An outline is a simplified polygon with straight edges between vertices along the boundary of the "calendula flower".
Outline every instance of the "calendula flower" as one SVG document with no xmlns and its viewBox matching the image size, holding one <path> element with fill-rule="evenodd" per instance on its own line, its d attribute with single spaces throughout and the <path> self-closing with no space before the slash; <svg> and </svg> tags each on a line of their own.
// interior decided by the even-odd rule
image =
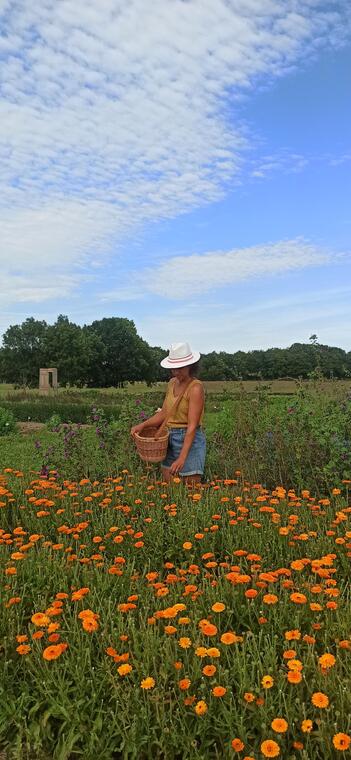
<svg viewBox="0 0 351 760">
<path fill-rule="evenodd" d="M 202 669 L 202 673 L 206 676 L 210 677 L 214 675 L 216 671 L 216 667 L 213 665 L 207 665 Z"/>
<path fill-rule="evenodd" d="M 212 693 L 214 697 L 221 697 L 225 695 L 227 691 L 228 690 L 224 687 L 219 685 L 217 686 L 216 686 L 212 689 Z"/>
<path fill-rule="evenodd" d="M 154 678 L 150 677 L 147 677 L 141 681 L 141 688 L 145 690 L 151 689 L 155 686 L 155 682 Z"/>
<path fill-rule="evenodd" d="M 326 653 L 321 656 L 320 656 L 318 661 L 320 666 L 324 669 L 328 669 L 334 666 L 336 661 L 336 659 L 333 655 L 329 653 Z"/>
<path fill-rule="evenodd" d="M 261 747 L 261 751 L 264 756 L 269 758 L 273 758 L 277 757 L 280 753 L 280 748 L 278 744 L 273 740 L 266 740 L 262 742 Z"/>
<path fill-rule="evenodd" d="M 22 656 L 28 654 L 31 650 L 31 649 L 30 645 L 26 644 L 20 644 L 16 649 L 17 653 Z"/>
<path fill-rule="evenodd" d="M 89 632 L 93 632 L 99 629 L 99 625 L 98 621 L 95 618 L 91 617 L 87 617 L 83 619 L 82 626 L 85 631 Z"/>
<path fill-rule="evenodd" d="M 328 707 L 329 703 L 329 699 L 327 695 L 326 695 L 322 692 L 316 692 L 312 694 L 311 700 L 313 705 L 320 708 L 324 708 Z"/>
<path fill-rule="evenodd" d="M 231 741 L 231 745 L 234 751 L 235 750 L 237 752 L 241 752 L 244 748 L 245 745 L 244 744 L 240 738 L 235 738 Z"/>
<path fill-rule="evenodd" d="M 302 680 L 302 673 L 296 670 L 290 670 L 287 674 L 287 680 L 292 684 L 297 684 L 301 682 Z"/>
<path fill-rule="evenodd" d="M 253 693 L 249 692 L 245 692 L 244 695 L 244 699 L 247 703 L 251 703 L 255 700 L 255 696 Z"/>
<path fill-rule="evenodd" d="M 348 735 L 344 733 L 338 733 L 333 736 L 333 737 L 332 741 L 335 748 L 340 751 L 344 751 L 348 749 L 349 749 L 351 742 L 351 737 Z"/>
<path fill-rule="evenodd" d="M 180 647 L 185 649 L 190 648 L 192 643 L 190 638 L 188 637 L 181 637 L 178 642 Z"/>
<path fill-rule="evenodd" d="M 31 618 L 31 622 L 35 625 L 39 627 L 45 627 L 49 625 L 51 621 L 50 620 L 50 619 L 46 614 L 42 613 L 34 613 Z"/>
<path fill-rule="evenodd" d="M 264 689 L 268 689 L 272 688 L 274 681 L 272 677 L 273 676 L 267 675 L 261 679 L 261 684 Z"/>
<path fill-rule="evenodd" d="M 194 708 L 195 711 L 197 715 L 201 716 L 205 714 L 207 712 L 208 708 L 208 707 L 205 701 L 203 700 L 201 700 L 197 702 Z"/>
<path fill-rule="evenodd" d="M 62 643 L 62 644 L 51 645 L 47 647 L 43 650 L 43 658 L 48 661 L 54 660 L 58 658 L 63 652 L 67 647 L 67 645 Z"/>
<path fill-rule="evenodd" d="M 212 611 L 220 613 L 226 609 L 226 605 L 222 603 L 218 602 L 216 602 L 211 606 Z"/>
<path fill-rule="evenodd" d="M 274 594 L 265 594 L 263 597 L 263 602 L 266 604 L 276 604 L 278 601 L 278 596 Z"/>
<path fill-rule="evenodd" d="M 301 724 L 301 728 L 302 732 L 306 733 L 310 733 L 311 732 L 313 728 L 313 724 L 312 720 L 308 719 L 304 719 Z"/>
<path fill-rule="evenodd" d="M 191 683 L 191 680 L 188 678 L 184 678 L 180 680 L 178 685 L 181 690 L 186 690 L 190 687 Z"/>
<path fill-rule="evenodd" d="M 271 726 L 271 728 L 277 733 L 283 733 L 287 731 L 288 727 L 288 723 L 285 719 L 281 718 L 276 718 L 272 721 Z"/>
<path fill-rule="evenodd" d="M 132 667 L 130 664 L 126 663 L 125 664 L 121 664 L 117 669 L 119 675 L 123 677 L 127 675 L 132 671 Z"/>
</svg>

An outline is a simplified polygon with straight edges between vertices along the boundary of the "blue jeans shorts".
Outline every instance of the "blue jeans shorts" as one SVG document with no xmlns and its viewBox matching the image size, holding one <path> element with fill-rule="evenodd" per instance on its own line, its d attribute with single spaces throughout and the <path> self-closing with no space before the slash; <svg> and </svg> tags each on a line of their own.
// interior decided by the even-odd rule
<svg viewBox="0 0 351 760">
<path fill-rule="evenodd" d="M 194 439 L 187 457 L 183 469 L 178 473 L 182 476 L 203 475 L 206 452 L 206 438 L 202 429 L 199 426 L 196 431 Z M 169 432 L 169 437 L 167 453 L 165 458 L 162 463 L 162 467 L 169 468 L 180 455 L 186 432 L 186 428 L 171 428 Z"/>
</svg>

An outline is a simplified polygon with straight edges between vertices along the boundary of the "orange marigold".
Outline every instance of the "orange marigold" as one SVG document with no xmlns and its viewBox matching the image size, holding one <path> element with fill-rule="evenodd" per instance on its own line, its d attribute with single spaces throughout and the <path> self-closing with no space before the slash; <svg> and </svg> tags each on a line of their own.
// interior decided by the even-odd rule
<svg viewBox="0 0 351 760">
<path fill-rule="evenodd" d="M 151 689 L 155 686 L 155 682 L 154 678 L 150 677 L 147 677 L 141 681 L 141 688 L 145 690 Z"/>
<path fill-rule="evenodd" d="M 261 750 L 262 754 L 266 757 L 272 758 L 277 757 L 280 753 L 280 748 L 278 744 L 273 740 L 266 740 L 262 742 L 261 746 Z"/>
<path fill-rule="evenodd" d="M 344 733 L 338 733 L 333 736 L 332 742 L 333 740 L 333 742 L 334 747 L 338 750 L 343 751 L 349 749 L 351 742 L 351 737 L 348 735 Z"/>
<path fill-rule="evenodd" d="M 287 731 L 288 727 L 288 723 L 285 719 L 281 718 L 274 718 L 271 724 L 271 728 L 277 733 L 283 733 Z"/>
<path fill-rule="evenodd" d="M 261 679 L 261 684 L 264 689 L 268 689 L 272 687 L 274 682 L 274 681 L 272 677 L 273 676 L 267 675 Z"/>
<path fill-rule="evenodd" d="M 217 685 L 219 686 L 215 686 L 212 690 L 212 693 L 214 697 L 221 697 L 225 695 L 227 691 L 228 690 L 224 687 Z"/>
<path fill-rule="evenodd" d="M 329 703 L 329 699 L 327 695 L 326 695 L 322 692 L 316 692 L 312 694 L 311 700 L 313 705 L 320 708 L 324 708 L 328 707 Z"/>
<path fill-rule="evenodd" d="M 231 741 L 231 745 L 233 749 L 237 752 L 241 752 L 244 748 L 245 745 L 244 744 L 240 738 L 235 738 Z"/>
<path fill-rule="evenodd" d="M 208 707 L 205 701 L 203 700 L 201 700 L 197 702 L 194 708 L 195 711 L 197 715 L 201 716 L 207 712 L 208 708 Z"/>
</svg>

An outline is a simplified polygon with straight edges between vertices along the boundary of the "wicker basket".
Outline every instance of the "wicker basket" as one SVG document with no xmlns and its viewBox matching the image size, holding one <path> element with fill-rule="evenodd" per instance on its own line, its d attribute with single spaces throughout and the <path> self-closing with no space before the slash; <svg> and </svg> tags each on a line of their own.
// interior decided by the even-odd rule
<svg viewBox="0 0 351 760">
<path fill-rule="evenodd" d="M 166 427 L 163 434 L 158 438 L 154 438 L 158 428 L 149 427 L 145 429 L 142 435 L 136 433 L 134 437 L 138 454 L 143 461 L 150 462 L 159 462 L 165 459 L 168 445 L 169 432 Z"/>
</svg>

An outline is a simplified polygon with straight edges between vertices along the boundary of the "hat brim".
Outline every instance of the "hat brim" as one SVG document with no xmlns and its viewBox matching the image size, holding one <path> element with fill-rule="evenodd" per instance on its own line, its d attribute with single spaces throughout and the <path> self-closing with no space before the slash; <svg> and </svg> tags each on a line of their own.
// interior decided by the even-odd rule
<svg viewBox="0 0 351 760">
<path fill-rule="evenodd" d="M 183 360 L 175 361 L 170 361 L 168 356 L 159 362 L 161 366 L 168 369 L 175 369 L 192 365 L 199 361 L 201 354 L 198 352 L 193 352 L 193 356 L 191 360 L 181 361 Z"/>
</svg>

